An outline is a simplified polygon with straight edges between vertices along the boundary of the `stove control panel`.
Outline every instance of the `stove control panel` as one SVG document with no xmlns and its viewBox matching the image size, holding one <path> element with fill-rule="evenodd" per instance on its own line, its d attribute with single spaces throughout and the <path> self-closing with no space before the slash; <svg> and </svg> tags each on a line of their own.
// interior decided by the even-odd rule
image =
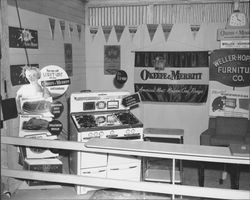
<svg viewBox="0 0 250 200">
<path fill-rule="evenodd" d="M 71 113 L 78 112 L 97 112 L 102 111 L 123 110 L 127 110 L 127 108 L 122 105 L 122 100 L 124 97 L 129 95 L 129 92 L 89 92 L 85 93 L 76 93 L 72 93 L 71 95 L 70 102 L 71 108 L 70 106 L 70 111 Z"/>
</svg>

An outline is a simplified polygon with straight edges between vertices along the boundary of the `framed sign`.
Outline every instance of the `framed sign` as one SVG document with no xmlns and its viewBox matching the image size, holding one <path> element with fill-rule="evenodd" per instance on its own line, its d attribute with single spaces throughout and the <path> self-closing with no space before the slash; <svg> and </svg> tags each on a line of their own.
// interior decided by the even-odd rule
<svg viewBox="0 0 250 200">
<path fill-rule="evenodd" d="M 118 70 L 120 70 L 120 45 L 104 45 L 104 74 L 107 75 L 115 75 Z"/>
<path fill-rule="evenodd" d="M 19 28 L 10 26 L 9 29 L 9 47 L 12 48 L 23 48 L 38 49 L 38 32 L 35 30 Z"/>
<path fill-rule="evenodd" d="M 223 84 L 234 87 L 243 87 L 250 86 L 250 52 L 249 50 L 227 49 L 221 49 L 217 50 L 214 50 L 211 55 L 210 64 L 210 80 L 213 81 L 217 81 Z"/>
</svg>

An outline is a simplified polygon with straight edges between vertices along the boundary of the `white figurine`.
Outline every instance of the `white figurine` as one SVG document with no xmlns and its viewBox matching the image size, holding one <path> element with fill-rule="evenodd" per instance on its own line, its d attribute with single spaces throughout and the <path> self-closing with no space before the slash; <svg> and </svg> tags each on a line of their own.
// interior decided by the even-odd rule
<svg viewBox="0 0 250 200">
<path fill-rule="evenodd" d="M 23 75 L 28 79 L 29 83 L 29 84 L 24 85 L 17 91 L 16 96 L 16 101 L 18 105 L 19 110 L 20 108 L 20 99 L 23 98 L 28 98 L 32 99 L 37 98 L 42 98 L 47 99 L 45 98 L 51 97 L 51 95 L 47 88 L 41 86 L 38 81 L 40 79 L 41 75 L 41 74 L 38 68 L 25 66 L 23 69 L 22 75 Z"/>
</svg>

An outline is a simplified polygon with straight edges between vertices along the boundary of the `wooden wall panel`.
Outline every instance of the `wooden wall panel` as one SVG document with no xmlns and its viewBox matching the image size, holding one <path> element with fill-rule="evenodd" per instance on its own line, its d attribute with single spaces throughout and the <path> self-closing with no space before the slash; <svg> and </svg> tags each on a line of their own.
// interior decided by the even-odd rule
<svg viewBox="0 0 250 200">
<path fill-rule="evenodd" d="M 79 0 L 17 0 L 18 4 L 19 7 L 28 10 L 32 11 L 37 13 L 44 14 L 71 21 L 78 22 L 76 23 L 84 24 L 85 17 L 84 16 L 84 5 L 83 1 Z M 8 4 L 14 6 L 16 5 L 14 0 L 8 0 Z"/>
</svg>

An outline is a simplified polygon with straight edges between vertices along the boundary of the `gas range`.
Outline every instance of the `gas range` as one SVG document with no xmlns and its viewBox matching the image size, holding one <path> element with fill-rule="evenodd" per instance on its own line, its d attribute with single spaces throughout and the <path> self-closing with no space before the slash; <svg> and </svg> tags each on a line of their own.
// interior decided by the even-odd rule
<svg viewBox="0 0 250 200">
<path fill-rule="evenodd" d="M 85 140 L 96 137 L 101 138 L 119 138 L 130 139 L 141 138 L 143 130 L 143 125 L 130 111 L 130 110 L 122 105 L 122 98 L 130 94 L 126 92 L 108 92 L 104 93 L 92 92 L 86 93 L 75 93 L 71 95 L 71 118 L 77 130 L 80 134 L 81 132 L 82 140 Z"/>
</svg>

